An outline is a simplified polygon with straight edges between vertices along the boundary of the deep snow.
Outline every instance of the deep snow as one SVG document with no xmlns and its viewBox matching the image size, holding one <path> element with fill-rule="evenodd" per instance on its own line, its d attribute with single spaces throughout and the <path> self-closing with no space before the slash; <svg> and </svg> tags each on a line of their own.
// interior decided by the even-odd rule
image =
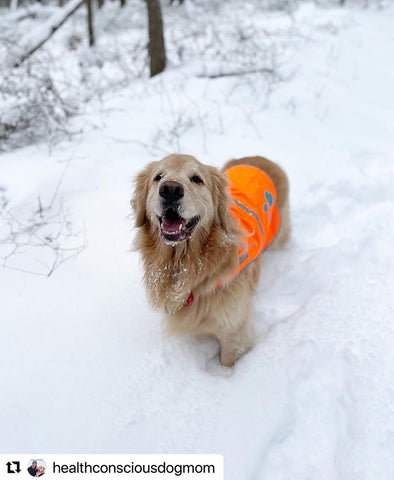
<svg viewBox="0 0 394 480">
<path fill-rule="evenodd" d="M 76 233 L 75 245 L 87 245 L 80 254 L 59 266 L 49 278 L 6 268 L 0 269 L 2 345 L 0 353 L 0 452 L 91 453 L 223 453 L 227 480 L 253 479 L 386 480 L 394 478 L 394 357 L 393 278 L 394 82 L 394 9 L 319 9 L 308 3 L 294 13 L 292 23 L 299 35 L 291 37 L 286 65 L 287 79 L 275 87 L 268 98 L 260 99 L 254 86 L 233 78 L 211 80 L 199 77 L 195 65 L 172 69 L 147 83 L 142 81 L 105 99 L 97 113 L 96 105 L 74 122 L 85 125 L 85 134 L 73 142 L 61 144 L 49 152 L 44 144 L 4 154 L 0 157 L 0 180 L 13 215 L 23 218 L 36 208 L 38 192 L 45 206 L 51 201 L 61 174 L 66 171 L 53 207 L 56 212 L 62 199 Z M 255 305 L 255 321 L 259 337 L 258 345 L 231 369 L 218 365 L 218 345 L 212 339 L 168 338 L 162 333 L 160 316 L 151 311 L 144 295 L 138 255 L 130 252 L 132 229 L 129 206 L 131 179 L 142 166 L 172 150 L 193 154 L 204 162 L 219 166 L 231 157 L 261 153 L 282 164 L 290 177 L 293 237 L 285 251 L 267 253 Z M 46 250 L 26 248 L 7 265 L 45 274 Z M 169 124 L 180 129 L 167 141 L 159 126 Z M 272 13 L 269 22 L 286 22 L 279 13 Z M 182 113 L 189 122 L 183 132 L 179 125 Z"/>
</svg>

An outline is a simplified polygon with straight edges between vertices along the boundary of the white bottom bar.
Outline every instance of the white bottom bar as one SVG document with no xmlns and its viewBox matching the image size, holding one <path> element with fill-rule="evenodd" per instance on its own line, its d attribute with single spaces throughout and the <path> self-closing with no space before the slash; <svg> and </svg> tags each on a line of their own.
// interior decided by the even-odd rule
<svg viewBox="0 0 394 480">
<path fill-rule="evenodd" d="M 209 454 L 148 454 L 144 455 L 120 454 L 58 454 L 0 454 L 0 479 L 29 479 L 33 478 L 52 479 L 97 479 L 104 478 L 110 480 L 130 479 L 185 480 L 224 480 L 223 455 Z"/>
</svg>

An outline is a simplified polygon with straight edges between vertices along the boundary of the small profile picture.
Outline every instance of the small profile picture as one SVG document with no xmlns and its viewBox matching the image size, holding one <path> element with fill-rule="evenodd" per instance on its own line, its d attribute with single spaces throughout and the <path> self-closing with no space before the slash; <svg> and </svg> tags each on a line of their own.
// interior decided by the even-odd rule
<svg viewBox="0 0 394 480">
<path fill-rule="evenodd" d="M 27 470 L 29 474 L 33 477 L 40 477 L 44 475 L 45 473 L 46 468 L 46 464 L 44 460 L 40 459 L 33 459 L 29 461 L 29 462 Z"/>
</svg>

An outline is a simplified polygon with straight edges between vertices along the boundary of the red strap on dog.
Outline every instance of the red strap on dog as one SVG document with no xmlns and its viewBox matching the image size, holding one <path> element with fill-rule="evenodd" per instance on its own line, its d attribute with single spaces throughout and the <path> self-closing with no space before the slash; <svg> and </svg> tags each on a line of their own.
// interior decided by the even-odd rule
<svg viewBox="0 0 394 480">
<path fill-rule="evenodd" d="M 190 306 L 194 299 L 194 297 L 192 293 L 190 293 L 189 297 L 187 299 L 184 303 L 183 306 Z"/>
</svg>

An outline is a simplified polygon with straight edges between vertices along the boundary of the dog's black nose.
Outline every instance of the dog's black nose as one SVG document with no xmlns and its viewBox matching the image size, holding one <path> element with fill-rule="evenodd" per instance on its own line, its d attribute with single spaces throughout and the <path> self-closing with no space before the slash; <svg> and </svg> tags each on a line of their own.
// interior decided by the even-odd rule
<svg viewBox="0 0 394 480">
<path fill-rule="evenodd" d="M 160 186 L 159 193 L 162 198 L 169 202 L 174 201 L 180 200 L 184 195 L 184 191 L 183 187 L 180 183 L 172 181 L 168 181 L 166 182 L 165 182 Z"/>
</svg>

